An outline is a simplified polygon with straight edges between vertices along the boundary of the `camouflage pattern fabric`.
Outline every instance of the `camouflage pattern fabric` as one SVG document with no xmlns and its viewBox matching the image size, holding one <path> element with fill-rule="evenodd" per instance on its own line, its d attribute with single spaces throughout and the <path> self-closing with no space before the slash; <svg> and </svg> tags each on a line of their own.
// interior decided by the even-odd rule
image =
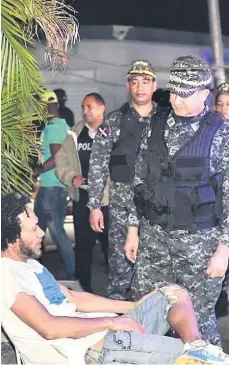
<svg viewBox="0 0 229 365">
<path fill-rule="evenodd" d="M 132 279 L 133 271 L 133 265 L 125 256 L 123 251 L 123 247 L 127 234 L 127 228 L 128 214 L 126 210 L 123 206 L 115 204 L 117 205 L 109 205 L 109 240 L 108 259 L 109 263 L 108 270 L 108 277 L 107 296 L 114 299 L 120 299 L 125 300 L 130 299 L 130 288 Z"/>
<path fill-rule="evenodd" d="M 229 83 L 227 82 L 220 84 L 217 89 L 216 94 L 216 101 L 220 94 L 226 93 L 229 93 Z M 229 267 L 228 267 L 222 287 L 222 291 L 227 291 L 229 284 Z"/>
<path fill-rule="evenodd" d="M 196 313 L 199 325 L 200 331 L 204 339 L 208 340 L 214 344 L 220 344 L 220 338 L 217 329 L 215 314 L 215 306 L 221 291 L 221 286 L 223 278 L 210 279 L 206 277 L 205 272 L 208 261 L 219 244 L 218 237 L 218 233 L 216 229 L 205 232 L 200 232 L 191 235 L 184 231 L 172 232 L 169 234 L 152 226 L 143 218 L 141 225 L 140 232 L 140 239 L 138 255 L 135 265 L 135 273 L 132 284 L 132 295 L 133 299 L 137 299 L 154 288 L 163 286 L 167 283 L 176 283 L 188 290 Z"/>
<path fill-rule="evenodd" d="M 173 231 L 168 234 L 157 225 L 152 226 L 143 218 L 140 225 L 138 254 L 134 269 L 135 271 L 132 284 L 132 294 L 134 299 L 137 299 L 150 290 L 155 287 L 161 286 L 168 282 L 173 283 L 177 283 L 186 288 L 190 294 L 197 315 L 200 328 L 203 337 L 214 344 L 220 344 L 220 338 L 216 326 L 215 309 L 215 305 L 220 293 L 223 278 L 208 279 L 205 273 L 208 261 L 216 249 L 219 243 L 229 245 L 229 129 L 229 125 L 225 122 L 217 132 L 212 143 L 210 163 L 210 169 L 212 174 L 218 171 L 224 170 L 223 197 L 223 214 L 221 227 L 216 227 L 191 234 L 186 231 Z M 189 123 L 182 122 L 182 118 L 175 121 L 172 113 L 168 119 L 165 134 L 165 139 L 169 150 L 169 154 L 172 155 L 181 147 L 184 142 L 188 141 L 199 127 L 199 122 L 196 117 L 192 119 L 188 118 Z M 134 185 L 137 185 L 142 182 L 145 175 L 144 153 L 141 150 L 136 164 Z M 132 209 L 132 217 L 134 214 L 134 206 Z"/>
<path fill-rule="evenodd" d="M 185 98 L 193 94 L 198 90 L 210 89 L 211 85 L 212 78 L 211 74 L 211 70 L 209 66 L 201 57 L 189 56 L 182 56 L 175 59 L 171 67 L 170 72 L 170 77 L 169 82 L 166 87 L 167 90 L 180 96 Z"/>
<path fill-rule="evenodd" d="M 128 215 L 132 215 L 128 207 L 128 201 L 132 209 L 132 204 L 133 188 L 131 184 L 111 181 L 109 193 L 109 251 L 108 249 L 109 271 L 107 295 L 112 298 L 121 299 L 128 299 L 129 296 L 128 291 L 130 287 L 132 276 L 132 264 L 127 260 L 123 251 L 123 246 L 125 242 L 126 238 L 128 223 Z M 93 209 L 100 208 L 101 196 L 106 179 L 109 173 L 108 166 L 113 145 L 118 139 L 120 135 L 121 112 L 118 110 L 110 113 L 105 119 L 104 122 L 94 140 L 90 160 L 90 166 L 88 178 L 89 194 L 89 199 L 88 208 Z M 144 122 L 148 123 L 143 131 L 140 147 L 147 146 L 147 138 L 149 137 L 150 129 L 151 114 L 145 118 L 141 117 L 133 108 L 130 103 L 132 111 L 140 123 Z M 138 226 L 138 220 L 135 213 L 132 220 L 132 224 Z"/>
<path fill-rule="evenodd" d="M 229 83 L 227 82 L 220 84 L 217 89 L 216 92 L 216 98 L 222 93 L 229 93 Z"/>
<path fill-rule="evenodd" d="M 151 63 L 149 61 L 145 60 L 135 60 L 134 62 L 133 60 L 131 67 L 128 72 L 127 75 L 127 79 L 130 80 L 131 80 L 132 77 L 138 75 L 142 75 L 147 76 L 151 78 L 156 79 L 156 75 Z"/>
</svg>

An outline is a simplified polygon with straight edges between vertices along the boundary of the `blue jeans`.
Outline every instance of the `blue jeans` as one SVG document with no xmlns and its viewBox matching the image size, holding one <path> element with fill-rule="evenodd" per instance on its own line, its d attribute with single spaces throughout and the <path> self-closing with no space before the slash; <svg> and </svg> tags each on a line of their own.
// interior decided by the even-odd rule
<svg viewBox="0 0 229 365">
<path fill-rule="evenodd" d="M 68 280 L 74 280 L 75 276 L 75 267 L 74 252 L 72 247 L 71 242 L 64 228 L 65 211 L 67 194 L 64 187 L 60 187 L 55 186 L 53 187 L 40 187 L 35 203 L 34 210 L 39 220 L 38 225 L 45 233 L 47 228 L 48 228 L 53 242 L 59 247 L 65 267 L 66 273 L 67 271 Z"/>
<path fill-rule="evenodd" d="M 141 323 L 147 334 L 143 335 L 133 332 L 124 332 L 120 331 L 114 332 L 108 332 L 105 337 L 104 345 L 101 351 L 99 352 L 90 348 L 86 351 L 85 358 L 86 363 L 89 360 L 97 364 L 111 364 L 109 363 L 122 364 L 174 364 L 175 360 L 182 354 L 184 345 L 182 340 L 163 336 L 170 327 L 167 320 L 168 311 L 171 306 L 170 301 L 161 290 L 150 296 L 145 300 L 136 308 L 129 312 L 130 317 Z M 97 356 L 93 356 L 96 352 Z"/>
</svg>

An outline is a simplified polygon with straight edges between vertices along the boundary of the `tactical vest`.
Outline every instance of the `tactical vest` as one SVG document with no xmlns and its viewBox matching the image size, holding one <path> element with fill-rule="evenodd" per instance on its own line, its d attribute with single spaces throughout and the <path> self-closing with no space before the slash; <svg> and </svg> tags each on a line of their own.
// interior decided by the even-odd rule
<svg viewBox="0 0 229 365">
<path fill-rule="evenodd" d="M 135 166 L 140 147 L 141 138 L 142 138 L 144 130 L 146 127 L 146 123 L 138 121 L 131 110 L 128 103 L 125 103 L 120 110 L 122 114 L 120 126 L 120 136 L 116 143 L 114 143 L 110 157 L 109 166 L 111 180 L 115 182 L 119 182 L 130 183 L 133 181 L 135 170 Z M 154 117 L 152 115 L 151 124 Z M 168 110 L 166 115 L 169 114 Z"/>
<path fill-rule="evenodd" d="M 149 221 L 151 225 L 158 224 L 167 232 L 174 230 L 187 230 L 191 233 L 204 229 L 219 226 L 222 213 L 222 188 L 223 176 L 222 172 L 218 172 L 213 175 L 210 174 L 210 158 L 212 142 L 216 133 L 224 121 L 220 114 L 215 112 L 209 111 L 201 119 L 199 128 L 188 142 L 183 145 L 173 156 L 169 156 L 167 147 L 164 138 L 164 133 L 167 120 L 165 120 L 152 124 L 152 131 L 148 147 L 149 147 L 146 164 L 147 164 L 147 174 L 145 182 L 137 186 L 135 190 L 135 201 L 138 213 Z"/>
</svg>

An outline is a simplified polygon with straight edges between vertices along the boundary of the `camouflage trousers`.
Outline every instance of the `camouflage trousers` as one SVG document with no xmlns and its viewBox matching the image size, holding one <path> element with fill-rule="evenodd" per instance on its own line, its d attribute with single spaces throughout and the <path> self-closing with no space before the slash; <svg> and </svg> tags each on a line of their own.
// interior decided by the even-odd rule
<svg viewBox="0 0 229 365">
<path fill-rule="evenodd" d="M 127 234 L 127 224 L 128 216 L 127 212 L 125 208 L 121 206 L 109 205 L 109 237 L 108 260 L 109 265 L 108 268 L 108 279 L 107 296 L 111 298 L 116 299 L 127 300 L 130 296 L 130 289 L 133 271 L 133 264 L 127 260 L 125 255 L 123 249 Z"/>
<path fill-rule="evenodd" d="M 197 317 L 200 331 L 202 335 L 203 339 L 209 340 L 212 344 L 220 344 L 220 336 L 217 329 L 217 324 L 215 314 L 215 305 L 220 294 L 223 278 L 217 278 L 211 279 L 206 276 L 206 270 L 208 261 L 218 246 L 219 240 L 216 228 L 191 234 L 186 231 L 174 231 L 169 234 L 164 231 L 158 226 L 152 226 L 143 218 L 140 229 L 139 236 L 140 236 L 137 260 L 135 264 L 134 273 L 131 290 L 133 300 L 138 299 L 151 290 L 156 287 L 160 287 L 166 283 L 176 283 L 182 286 L 189 292 Z"/>
</svg>

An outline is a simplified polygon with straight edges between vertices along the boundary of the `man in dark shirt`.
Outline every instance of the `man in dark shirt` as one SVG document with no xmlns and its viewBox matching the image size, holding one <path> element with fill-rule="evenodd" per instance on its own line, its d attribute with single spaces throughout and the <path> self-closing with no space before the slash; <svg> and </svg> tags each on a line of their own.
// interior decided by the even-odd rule
<svg viewBox="0 0 229 365">
<path fill-rule="evenodd" d="M 82 103 L 82 111 L 83 121 L 76 124 L 69 133 L 56 157 L 56 173 L 59 178 L 68 188 L 69 195 L 73 201 L 73 215 L 75 234 L 75 251 L 76 275 L 79 280 L 81 285 L 85 291 L 92 292 L 91 283 L 91 275 L 93 248 L 97 238 L 99 239 L 107 262 L 108 238 L 108 183 L 104 188 L 103 198 L 101 199 L 102 209 L 104 216 L 104 230 L 100 233 L 95 233 L 91 228 L 89 222 L 89 208 L 87 207 L 88 199 L 88 177 L 89 163 L 93 141 L 99 127 L 103 123 L 105 108 L 105 103 L 101 95 L 96 93 L 90 93 L 85 96 Z"/>
<path fill-rule="evenodd" d="M 54 91 L 56 94 L 58 99 L 59 107 L 59 111 L 60 117 L 65 119 L 70 128 L 72 128 L 74 125 L 75 124 L 74 119 L 74 115 L 71 109 L 68 108 L 65 104 L 67 100 L 67 95 L 64 89 L 55 89 Z"/>
</svg>

